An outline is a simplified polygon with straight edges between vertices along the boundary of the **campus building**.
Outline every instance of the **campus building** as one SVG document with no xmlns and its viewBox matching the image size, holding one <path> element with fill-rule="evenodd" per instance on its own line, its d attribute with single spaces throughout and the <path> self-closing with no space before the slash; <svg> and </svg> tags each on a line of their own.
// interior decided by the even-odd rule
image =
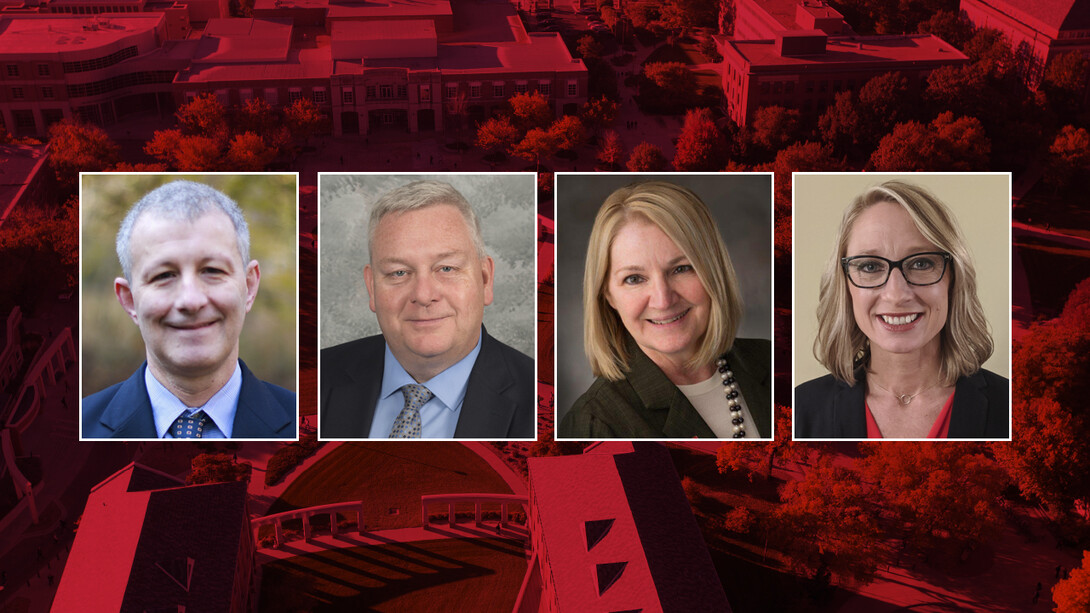
<svg viewBox="0 0 1090 613">
<path fill-rule="evenodd" d="M 159 12 L 149 0 L 134 0 L 115 9 L 124 12 L 94 15 L 0 14 L 0 116 L 6 129 L 16 136 L 43 136 L 52 122 L 75 116 L 103 126 L 138 112 L 153 112 L 167 120 L 177 107 L 203 93 L 211 93 L 229 108 L 259 97 L 276 109 L 308 97 L 330 118 L 334 134 L 367 134 L 376 130 L 415 132 L 468 127 L 491 115 L 516 93 L 538 91 L 546 97 L 557 114 L 574 114 L 587 99 L 587 72 L 582 60 L 573 58 L 557 33 L 528 33 L 511 3 L 485 0 L 386 0 L 364 3 L 319 0 L 257 0 L 253 18 L 226 18 L 213 11 L 199 15 L 208 21 L 198 34 L 190 31 L 191 15 L 165 7 Z"/>
<path fill-rule="evenodd" d="M 737 0 L 735 7 L 736 14 L 734 28 L 734 38 L 740 40 L 757 40 L 774 38 L 780 31 L 820 30 L 831 36 L 840 36 L 856 34 L 844 20 L 843 15 L 821 0 Z"/>
<path fill-rule="evenodd" d="M 6 130 L 16 136 L 40 136 L 46 133 L 49 125 L 63 118 L 79 117 L 96 124 L 107 125 L 130 114 L 152 110 L 169 113 L 173 111 L 171 83 L 186 60 L 171 57 L 163 52 L 163 44 L 167 39 L 167 17 L 161 13 L 126 13 L 107 16 L 45 15 L 0 16 L 0 117 Z"/>
<path fill-rule="evenodd" d="M 1090 0 L 1040 0 L 1030 3 L 1008 0 L 960 0 L 960 14 L 978 28 L 986 27 L 998 30 L 1008 38 L 1023 68 L 1025 81 L 1032 86 L 1038 85 L 1049 62 L 1058 55 L 1069 52 L 1077 52 L 1090 59 Z"/>
<path fill-rule="evenodd" d="M 137 464 L 131 464 L 92 488 L 53 602 L 52 611 L 116 612 L 121 611 L 216 611 L 242 613 L 250 611 L 254 554 L 246 503 L 246 484 L 240 481 L 189 486 L 171 476 Z"/>
<path fill-rule="evenodd" d="M 715 37 L 718 50 L 724 59 L 719 68 L 728 115 L 741 127 L 750 122 L 759 108 L 774 105 L 800 110 L 804 115 L 815 117 L 834 101 L 838 91 L 858 91 L 870 78 L 895 71 L 903 73 L 914 87 L 922 91 L 929 73 L 938 67 L 966 63 L 967 57 L 951 45 L 932 35 L 909 35 L 857 36 L 844 20 L 842 15 L 820 0 L 738 0 L 734 37 Z"/>
<path fill-rule="evenodd" d="M 663 444 L 646 442 L 611 442 L 591 444 L 582 455 L 529 458 L 529 520 L 534 561 L 516 611 L 609 613 L 627 611 L 656 611 L 671 612 L 716 611 L 728 613 L 732 611 L 668 452 Z"/>
</svg>

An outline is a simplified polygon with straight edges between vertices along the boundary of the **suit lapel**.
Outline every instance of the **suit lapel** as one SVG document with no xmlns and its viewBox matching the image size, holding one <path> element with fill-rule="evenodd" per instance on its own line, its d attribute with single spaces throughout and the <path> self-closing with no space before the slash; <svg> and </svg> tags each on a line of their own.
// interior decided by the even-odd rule
<svg viewBox="0 0 1090 613">
<path fill-rule="evenodd" d="M 507 438 L 517 407 L 516 401 L 503 395 L 504 391 L 516 383 L 495 341 L 482 326 L 481 350 L 469 376 L 466 393 L 453 438 Z"/>
<path fill-rule="evenodd" d="M 838 437 L 843 438 L 867 438 L 867 432 L 865 412 L 865 372 L 862 368 L 855 371 L 856 384 L 850 387 L 838 381 L 838 390 L 833 400 L 833 420 L 839 432 Z"/>
<path fill-rule="evenodd" d="M 145 363 L 124 383 L 104 410 L 99 420 L 102 425 L 112 431 L 112 438 L 158 438 L 152 411 L 144 379 Z"/>
<path fill-rule="evenodd" d="M 335 438 L 365 438 L 369 437 L 382 383 L 384 352 L 385 345 L 382 337 L 378 337 L 378 342 L 369 347 L 355 359 L 341 366 L 345 375 L 338 384 L 332 387 L 326 400 L 326 412 L 323 416 L 323 431 L 336 433 Z"/>
<path fill-rule="evenodd" d="M 662 420 L 662 437 L 667 438 L 688 438 L 692 437 L 715 438 L 714 433 L 684 395 L 639 347 L 631 336 L 626 334 L 626 347 L 629 358 L 630 371 L 626 377 L 654 421 Z"/>
<path fill-rule="evenodd" d="M 950 438 L 978 438 L 986 431 L 988 412 L 988 400 L 984 390 L 986 382 L 982 373 L 978 372 L 971 376 L 960 378 L 956 383 L 954 399 L 948 436 Z"/>
<path fill-rule="evenodd" d="M 232 438 L 268 438 L 282 436 L 279 432 L 292 425 L 292 418 L 261 381 L 256 378 L 241 359 L 242 381 L 239 399 L 233 424 Z"/>
</svg>

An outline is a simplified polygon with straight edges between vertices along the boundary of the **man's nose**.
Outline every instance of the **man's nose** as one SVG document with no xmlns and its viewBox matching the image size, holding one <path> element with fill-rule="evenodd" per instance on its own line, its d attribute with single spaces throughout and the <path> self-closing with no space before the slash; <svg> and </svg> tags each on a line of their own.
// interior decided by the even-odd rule
<svg viewBox="0 0 1090 613">
<path fill-rule="evenodd" d="M 179 310 L 186 311 L 196 311 L 200 309 L 208 303 L 207 289 L 197 274 L 183 274 L 178 285 L 178 292 L 176 298 L 176 306 Z"/>
<path fill-rule="evenodd" d="M 431 273 L 424 273 L 416 276 L 412 289 L 412 299 L 414 303 L 426 306 L 438 300 L 439 296 L 438 287 L 438 282 Z"/>
</svg>

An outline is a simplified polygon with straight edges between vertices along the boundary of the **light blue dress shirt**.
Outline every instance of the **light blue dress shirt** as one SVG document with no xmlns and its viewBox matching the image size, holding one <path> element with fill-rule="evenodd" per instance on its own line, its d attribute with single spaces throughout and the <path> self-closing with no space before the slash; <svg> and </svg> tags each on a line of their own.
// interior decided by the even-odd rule
<svg viewBox="0 0 1090 613">
<path fill-rule="evenodd" d="M 236 361 L 236 368 L 227 383 L 208 400 L 203 406 L 194 408 L 189 407 L 175 396 L 153 376 L 150 368 L 145 368 L 145 382 L 152 408 L 158 438 L 174 438 L 170 433 L 171 424 L 182 414 L 190 415 L 203 410 L 210 419 L 203 430 L 202 438 L 231 438 L 233 425 L 241 390 L 242 375 L 240 367 Z"/>
<path fill-rule="evenodd" d="M 449 439 L 453 438 L 466 393 L 470 374 L 480 352 L 482 336 L 479 336 L 476 346 L 462 359 L 431 379 L 423 383 L 435 396 L 420 408 L 422 427 L 421 438 Z M 388 438 L 394 422 L 404 407 L 404 396 L 400 388 L 405 385 L 418 383 L 398 362 L 387 344 L 385 349 L 384 368 L 380 393 L 369 437 L 374 438 Z"/>
</svg>

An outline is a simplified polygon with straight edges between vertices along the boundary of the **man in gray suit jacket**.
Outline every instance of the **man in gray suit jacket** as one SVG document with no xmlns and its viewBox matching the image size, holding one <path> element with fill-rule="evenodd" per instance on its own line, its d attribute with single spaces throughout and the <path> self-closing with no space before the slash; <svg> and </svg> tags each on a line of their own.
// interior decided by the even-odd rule
<svg viewBox="0 0 1090 613">
<path fill-rule="evenodd" d="M 146 362 L 127 380 L 83 399 L 82 430 L 84 438 L 295 438 L 297 417 L 295 393 L 257 379 L 239 359 L 239 337 L 258 290 L 261 272 L 257 261 L 249 259 L 249 229 L 238 205 L 226 195 L 206 185 L 178 180 L 151 191 L 129 210 L 118 231 L 116 249 L 124 275 L 113 282 L 117 300 L 139 328 L 146 348 Z"/>
<path fill-rule="evenodd" d="M 533 438 L 537 429 L 534 360 L 490 336 L 482 325 L 484 307 L 493 301 L 494 260 L 485 253 L 478 217 L 466 199 L 449 184 L 435 181 L 416 181 L 385 194 L 372 208 L 368 226 L 370 262 L 363 270 L 371 310 L 376 313 L 382 334 L 323 349 L 320 362 L 320 437 L 325 438 L 485 438 L 490 439 Z"/>
</svg>

